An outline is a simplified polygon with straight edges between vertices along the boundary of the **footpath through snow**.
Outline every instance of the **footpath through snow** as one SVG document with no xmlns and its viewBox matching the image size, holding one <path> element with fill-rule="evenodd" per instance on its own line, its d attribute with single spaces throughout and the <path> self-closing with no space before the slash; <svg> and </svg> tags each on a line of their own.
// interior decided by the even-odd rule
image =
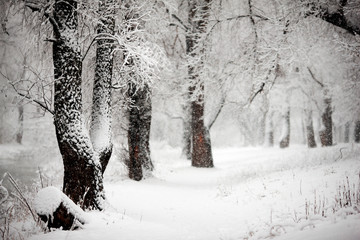
<svg viewBox="0 0 360 240">
<path fill-rule="evenodd" d="M 347 190 L 347 178 L 352 193 L 359 193 L 360 175 L 360 145 L 335 146 L 330 148 L 307 149 L 303 146 L 296 146 L 289 149 L 267 148 L 234 148 L 214 150 L 215 169 L 199 169 L 190 167 L 190 162 L 180 158 L 180 151 L 157 143 L 153 148 L 153 160 L 156 166 L 155 175 L 139 183 L 126 178 L 123 165 L 113 160 L 105 177 L 105 187 L 108 200 L 108 205 L 105 211 L 88 213 L 90 221 L 84 228 L 71 232 L 58 230 L 45 234 L 41 233 L 34 235 L 29 239 L 66 239 L 83 240 L 97 239 L 150 240 L 173 239 L 177 240 L 248 239 L 265 239 L 269 238 L 277 240 L 318 239 L 334 240 L 341 239 L 356 240 L 360 239 L 360 211 L 354 207 L 340 208 L 335 200 L 341 198 L 344 186 Z"/>
</svg>

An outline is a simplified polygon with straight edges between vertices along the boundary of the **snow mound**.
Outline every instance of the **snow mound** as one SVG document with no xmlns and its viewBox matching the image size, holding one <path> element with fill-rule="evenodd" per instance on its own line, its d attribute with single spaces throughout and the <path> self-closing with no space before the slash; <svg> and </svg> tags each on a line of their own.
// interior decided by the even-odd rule
<svg viewBox="0 0 360 240">
<path fill-rule="evenodd" d="M 43 189 L 39 191 L 34 200 L 34 206 L 35 210 L 39 215 L 52 216 L 57 209 L 60 205 L 62 203 L 66 209 L 74 215 L 80 222 L 87 223 L 89 222 L 85 212 L 78 206 L 69 198 L 65 194 L 55 187 L 51 186 Z"/>
</svg>

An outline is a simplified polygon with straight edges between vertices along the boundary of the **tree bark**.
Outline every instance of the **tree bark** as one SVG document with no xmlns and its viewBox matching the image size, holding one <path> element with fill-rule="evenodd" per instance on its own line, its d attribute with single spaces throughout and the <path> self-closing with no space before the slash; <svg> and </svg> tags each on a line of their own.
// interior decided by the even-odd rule
<svg viewBox="0 0 360 240">
<path fill-rule="evenodd" d="M 307 144 L 309 148 L 315 148 L 317 145 L 315 139 L 314 129 L 313 126 L 312 111 L 310 110 L 306 112 L 306 128 Z"/>
<path fill-rule="evenodd" d="M 91 139 L 94 149 L 99 155 L 100 161 L 102 168 L 102 173 L 104 173 L 112 153 L 111 130 L 111 90 L 113 66 L 113 57 L 112 53 L 114 48 L 112 39 L 101 37 L 97 42 L 95 72 L 93 91 L 93 99 L 91 119 L 90 132 Z M 105 34 L 114 35 L 115 21 L 114 17 L 115 11 L 115 0 L 107 0 L 99 2 L 100 22 L 97 28 L 97 35 Z"/>
<path fill-rule="evenodd" d="M 203 70 L 204 46 L 199 41 L 201 34 L 205 34 L 208 22 L 211 0 L 189 0 L 189 8 L 188 19 L 191 26 L 191 30 L 187 32 L 186 39 L 186 52 L 190 59 L 195 62 L 189 64 L 188 69 L 189 80 L 190 82 L 189 90 L 191 102 L 190 104 L 192 139 L 192 166 L 197 167 L 206 167 L 204 168 L 214 167 L 213 162 L 210 137 L 209 129 L 204 124 L 204 83 L 200 80 L 199 72 Z M 196 58 L 200 58 L 200 60 L 195 60 Z"/>
<path fill-rule="evenodd" d="M 354 134 L 354 139 L 356 143 L 360 143 L 360 120 L 356 121 L 355 125 Z"/>
<path fill-rule="evenodd" d="M 82 69 L 82 62 L 80 50 L 80 46 L 78 42 L 78 31 L 77 2 L 72 0 L 56 0 L 54 7 L 54 17 L 52 22 L 54 31 L 55 40 L 53 44 L 53 58 L 55 81 L 54 112 L 54 121 L 57 139 L 64 165 L 64 172 L 63 191 L 71 199 L 85 209 L 102 209 L 104 196 L 103 189 L 103 185 L 102 170 L 98 155 L 94 150 L 91 143 L 90 138 L 84 126 L 82 111 L 81 75 Z"/>
<path fill-rule="evenodd" d="M 131 100 L 132 105 L 129 111 L 129 125 L 128 134 L 129 156 L 129 177 L 134 180 L 139 181 L 143 178 L 144 174 L 143 171 L 150 172 L 153 170 L 153 166 L 150 155 L 150 149 L 149 142 L 150 138 L 151 118 L 151 113 L 152 109 L 151 102 L 151 95 L 150 90 L 147 84 L 143 89 L 139 89 L 135 86 L 130 86 L 128 94 Z"/>
<path fill-rule="evenodd" d="M 290 109 L 289 107 L 284 117 L 284 123 L 281 141 L 280 142 L 280 148 L 285 148 L 289 147 L 290 139 Z"/>
<path fill-rule="evenodd" d="M 325 97 L 324 104 L 325 102 L 325 109 L 322 115 L 322 124 L 323 124 L 322 128 L 320 132 L 320 137 L 322 147 L 323 146 L 332 146 L 333 142 L 332 127 L 332 115 L 331 102 L 331 98 Z"/>
</svg>

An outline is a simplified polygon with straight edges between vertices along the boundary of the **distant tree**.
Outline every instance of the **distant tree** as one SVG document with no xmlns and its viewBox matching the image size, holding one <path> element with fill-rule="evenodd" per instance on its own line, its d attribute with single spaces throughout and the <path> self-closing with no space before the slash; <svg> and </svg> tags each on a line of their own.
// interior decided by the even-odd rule
<svg viewBox="0 0 360 240">
<path fill-rule="evenodd" d="M 312 111 L 307 109 L 306 111 L 305 109 L 306 119 L 306 133 L 307 145 L 309 148 L 313 148 L 317 146 L 316 143 L 315 138 L 315 134 L 313 124 L 313 119 Z"/>
<path fill-rule="evenodd" d="M 290 141 L 290 107 L 289 106 L 284 115 L 283 117 L 283 121 L 284 121 L 282 133 L 280 140 L 280 148 L 285 148 L 289 147 Z"/>
<path fill-rule="evenodd" d="M 356 121 L 355 125 L 354 134 L 354 138 L 356 143 L 360 143 L 360 121 Z"/>
</svg>

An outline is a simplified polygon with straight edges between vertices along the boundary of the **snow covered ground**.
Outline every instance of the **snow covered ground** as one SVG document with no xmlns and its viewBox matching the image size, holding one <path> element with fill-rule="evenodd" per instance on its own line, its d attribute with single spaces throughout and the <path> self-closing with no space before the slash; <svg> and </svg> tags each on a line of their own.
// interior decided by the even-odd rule
<svg viewBox="0 0 360 240">
<path fill-rule="evenodd" d="M 180 157 L 180 149 L 171 148 L 164 144 L 158 143 L 152 145 L 152 156 L 156 169 L 153 176 L 141 182 L 136 182 L 128 179 L 123 165 L 115 160 L 110 163 L 105 176 L 105 187 L 108 201 L 106 211 L 88 213 L 90 222 L 81 229 L 74 231 L 64 231 L 56 230 L 49 233 L 37 233 L 29 238 L 33 240 L 44 239 L 65 239 L 69 240 L 112 239 L 134 240 L 149 239 L 155 240 L 166 239 L 197 239 L 202 240 L 265 239 L 269 238 L 278 240 L 317 239 L 336 240 L 341 239 L 356 240 L 360 239 L 360 218 L 359 209 L 353 207 L 343 208 L 337 207 L 335 200 L 340 198 L 344 187 L 348 190 L 347 177 L 351 193 L 359 193 L 360 183 L 360 146 L 352 144 L 326 148 L 308 149 L 304 146 L 293 146 L 289 149 L 269 148 L 230 148 L 214 149 L 215 169 L 199 169 L 190 167 L 190 163 Z"/>
</svg>

